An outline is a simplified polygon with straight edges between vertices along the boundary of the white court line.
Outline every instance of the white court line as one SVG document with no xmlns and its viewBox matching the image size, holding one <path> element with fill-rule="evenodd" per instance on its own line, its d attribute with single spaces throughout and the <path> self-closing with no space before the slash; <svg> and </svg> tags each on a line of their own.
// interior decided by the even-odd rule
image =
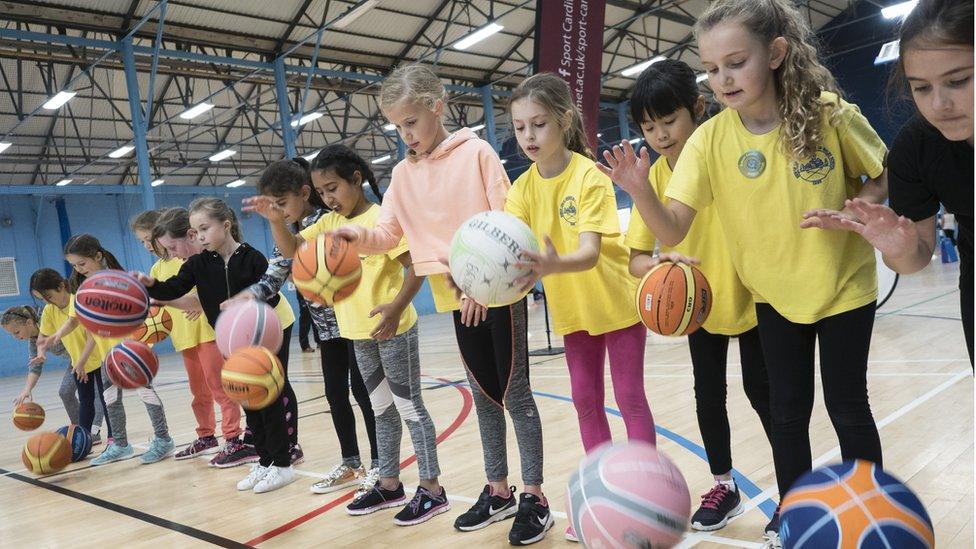
<svg viewBox="0 0 976 549">
<path fill-rule="evenodd" d="M 878 422 L 877 426 L 879 430 L 895 421 L 950 387 L 962 379 L 973 376 L 966 372 L 956 374 L 955 376 L 929 391 L 921 395 Z M 733 522 L 747 513 L 769 498 L 778 495 L 778 488 L 774 485 L 749 500 L 743 507 L 743 513 L 730 519 L 729 522 Z M 813 460 L 813 468 L 819 467 L 840 455 L 840 446 L 835 447 Z M 682 548 L 692 547 L 698 543 L 705 540 L 701 534 L 690 534 L 683 543 L 677 547 Z"/>
</svg>

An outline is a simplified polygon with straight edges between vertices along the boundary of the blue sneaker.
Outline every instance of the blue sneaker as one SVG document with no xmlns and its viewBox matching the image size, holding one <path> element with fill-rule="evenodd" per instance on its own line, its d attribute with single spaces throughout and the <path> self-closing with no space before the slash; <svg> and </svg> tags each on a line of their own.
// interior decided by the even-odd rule
<svg viewBox="0 0 976 549">
<path fill-rule="evenodd" d="M 123 460 L 128 459 L 134 456 L 134 450 L 132 446 L 128 444 L 123 446 L 113 442 L 106 447 L 106 449 L 98 456 L 91 460 L 90 464 L 96 466 Z"/>
<path fill-rule="evenodd" d="M 141 464 L 151 464 L 163 460 L 174 451 L 175 445 L 171 438 L 163 439 L 155 437 L 151 442 L 147 451 L 140 456 L 140 460 Z"/>
</svg>

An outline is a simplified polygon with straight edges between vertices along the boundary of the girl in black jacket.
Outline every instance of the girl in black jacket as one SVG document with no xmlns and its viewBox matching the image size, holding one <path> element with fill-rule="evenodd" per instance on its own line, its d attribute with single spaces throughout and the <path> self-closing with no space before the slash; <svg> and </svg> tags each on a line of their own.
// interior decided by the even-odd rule
<svg viewBox="0 0 976 549">
<path fill-rule="evenodd" d="M 165 281 L 158 281 L 142 273 L 134 273 L 146 287 L 151 297 L 161 301 L 178 300 L 196 287 L 201 307 L 211 325 L 215 325 L 222 302 L 259 280 L 269 264 L 263 255 L 242 240 L 238 221 L 232 209 L 224 201 L 214 198 L 200 198 L 191 203 L 189 210 L 189 223 L 204 251 L 187 259 L 177 275 Z M 253 434 L 254 445 L 260 458 L 258 463 L 253 465 L 248 476 L 237 484 L 238 490 L 252 490 L 257 493 L 272 491 L 295 481 L 289 450 L 290 437 L 297 437 L 297 409 L 288 415 L 285 407 L 297 408 L 297 401 L 292 386 L 286 381 L 291 327 L 294 317 L 289 305 L 279 295 L 268 302 L 275 307 L 284 328 L 283 343 L 277 354 L 286 375 L 285 387 L 278 399 L 262 410 L 245 410 L 248 425 Z"/>
</svg>

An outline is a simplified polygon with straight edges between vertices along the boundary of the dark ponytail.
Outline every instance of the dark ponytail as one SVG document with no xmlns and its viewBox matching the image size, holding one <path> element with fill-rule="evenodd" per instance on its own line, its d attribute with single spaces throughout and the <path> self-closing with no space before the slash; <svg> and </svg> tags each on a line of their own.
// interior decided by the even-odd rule
<svg viewBox="0 0 976 549">
<path fill-rule="evenodd" d="M 64 255 L 72 254 L 92 259 L 97 259 L 98 254 L 101 253 L 103 259 L 104 267 L 110 269 L 123 270 L 123 268 L 113 254 L 104 248 L 102 246 L 96 237 L 86 233 L 74 236 L 67 242 L 64 248 Z M 68 281 L 68 288 L 71 293 L 75 293 L 80 285 L 87 278 L 73 269 Z"/>
<path fill-rule="evenodd" d="M 318 172 L 333 169 L 340 178 L 352 183 L 355 179 L 355 172 L 359 172 L 362 180 L 367 182 L 377 199 L 382 203 L 382 196 L 374 174 L 367 162 L 354 151 L 346 146 L 338 144 L 328 146 L 319 152 L 311 164 L 311 171 Z"/>
</svg>

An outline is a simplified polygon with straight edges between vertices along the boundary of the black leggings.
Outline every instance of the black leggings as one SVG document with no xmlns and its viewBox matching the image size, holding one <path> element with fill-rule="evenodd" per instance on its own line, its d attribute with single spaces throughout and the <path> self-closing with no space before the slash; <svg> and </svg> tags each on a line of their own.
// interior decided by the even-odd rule
<svg viewBox="0 0 976 549">
<path fill-rule="evenodd" d="M 968 352 L 972 368 L 974 363 L 974 325 L 973 274 L 970 265 L 964 261 L 961 265 L 960 286 L 960 307 L 962 324 Z"/>
<path fill-rule="evenodd" d="M 372 460 L 377 460 L 378 455 L 377 450 L 375 418 L 368 391 L 358 368 L 352 341 L 345 338 L 334 338 L 321 343 L 321 362 L 324 379 L 325 395 L 337 436 L 339 440 L 341 453 L 344 459 L 360 456 L 354 411 L 349 398 L 350 388 L 363 416 L 370 446 Z"/>
<path fill-rule="evenodd" d="M 290 445 L 297 443 L 297 424 L 298 414 L 296 397 L 291 385 L 287 380 L 287 371 L 292 325 L 283 330 L 283 342 L 277 354 L 284 370 L 285 384 L 280 396 L 268 406 L 260 410 L 245 410 L 246 419 L 253 438 L 253 443 L 260 459 L 260 464 L 265 467 L 272 465 L 283 467 L 290 467 Z"/>
<path fill-rule="evenodd" d="M 93 425 L 96 404 L 101 406 L 103 410 L 105 419 L 108 439 L 112 437 L 112 428 L 109 420 L 109 416 L 104 399 L 104 391 L 101 367 L 89 373 L 87 382 L 80 382 L 72 372 L 72 376 L 75 381 L 79 399 L 79 425 L 83 427 L 90 433 Z"/>
<path fill-rule="evenodd" d="M 798 478 L 812 467 L 809 426 L 814 401 L 814 373 L 815 347 L 819 340 L 822 383 L 825 406 L 838 438 L 843 460 L 864 459 L 882 466 L 882 449 L 879 435 L 869 404 L 866 377 L 869 348 L 877 304 L 873 302 L 859 308 L 830 316 L 812 324 L 797 324 L 789 321 L 767 304 L 756 304 L 758 325 L 769 376 L 773 456 L 780 496 L 784 495 Z"/>
<path fill-rule="evenodd" d="M 727 351 L 731 336 L 710 333 L 702 328 L 689 335 L 688 339 L 693 367 L 697 418 L 711 472 L 716 476 L 728 473 L 732 470 L 730 427 L 726 405 L 727 393 Z M 766 369 L 758 328 L 754 328 L 738 335 L 744 391 L 752 407 L 758 415 L 767 437 L 771 439 L 769 380 Z"/>
</svg>

